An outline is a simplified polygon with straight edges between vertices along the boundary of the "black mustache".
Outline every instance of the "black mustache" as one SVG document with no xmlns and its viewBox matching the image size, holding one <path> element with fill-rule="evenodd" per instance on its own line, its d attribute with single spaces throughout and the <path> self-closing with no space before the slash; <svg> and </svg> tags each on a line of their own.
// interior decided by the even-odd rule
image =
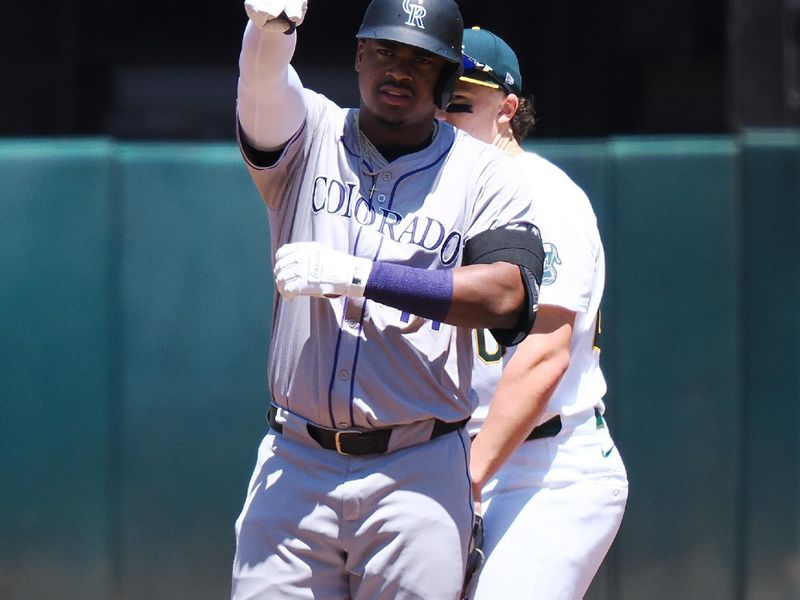
<svg viewBox="0 0 800 600">
<path fill-rule="evenodd" d="M 397 88 L 405 90 L 413 94 L 414 92 L 413 88 L 408 85 L 408 84 L 400 82 L 389 80 L 384 80 L 379 87 L 382 88 L 385 86 L 390 86 L 397 89 Z"/>
</svg>

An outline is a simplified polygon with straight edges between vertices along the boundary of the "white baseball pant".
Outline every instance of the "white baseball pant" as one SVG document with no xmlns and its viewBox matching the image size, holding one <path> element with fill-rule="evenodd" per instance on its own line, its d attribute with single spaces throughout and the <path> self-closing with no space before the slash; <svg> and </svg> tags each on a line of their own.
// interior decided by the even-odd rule
<svg viewBox="0 0 800 600">
<path fill-rule="evenodd" d="M 463 428 L 425 443 L 382 454 L 365 457 L 344 456 L 289 436 L 270 432 L 261 443 L 245 504 L 236 524 L 236 554 L 233 564 L 233 600 L 313 599 L 394 600 L 456 600 L 461 589 L 473 517 L 468 467 L 469 439 Z"/>
<path fill-rule="evenodd" d="M 525 442 L 509 459 L 482 491 L 486 560 L 470 597 L 478 600 L 580 600 L 586 592 L 612 543 L 620 526 L 628 495 L 628 482 L 624 465 L 603 420 L 585 414 L 581 416 L 562 418 L 563 430 L 555 437 Z"/>
</svg>

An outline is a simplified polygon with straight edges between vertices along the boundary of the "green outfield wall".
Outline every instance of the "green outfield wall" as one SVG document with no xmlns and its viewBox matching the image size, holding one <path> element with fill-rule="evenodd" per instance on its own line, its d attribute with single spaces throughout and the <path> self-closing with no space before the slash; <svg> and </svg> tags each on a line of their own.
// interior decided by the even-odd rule
<svg viewBox="0 0 800 600">
<path fill-rule="evenodd" d="M 0 140 L 0 597 L 4 600 L 208 600 L 228 597 L 234 524 L 265 425 L 266 377 L 272 286 L 266 213 L 233 144 L 122 143 L 107 139 Z M 540 140 L 528 145 L 566 170 L 586 190 L 596 210 L 606 250 L 608 273 L 603 309 L 602 362 L 609 383 L 607 417 L 629 471 L 631 493 L 622 529 L 586 600 L 800 600 L 800 135 L 800 131 L 751 131 L 737 136 L 629 138 L 576 141 Z"/>
</svg>

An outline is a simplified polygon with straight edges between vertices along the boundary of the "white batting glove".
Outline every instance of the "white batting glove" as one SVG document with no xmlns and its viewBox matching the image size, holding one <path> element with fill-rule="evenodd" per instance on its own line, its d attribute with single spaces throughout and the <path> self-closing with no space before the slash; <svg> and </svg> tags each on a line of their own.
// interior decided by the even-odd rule
<svg viewBox="0 0 800 600">
<path fill-rule="evenodd" d="M 303 22 L 307 8 L 307 0 L 245 0 L 245 10 L 248 16 L 258 28 L 269 29 L 276 28 L 285 29 L 285 25 L 281 23 L 279 19 L 282 15 L 296 27 Z"/>
<path fill-rule="evenodd" d="M 343 295 L 354 297 L 362 297 L 374 262 L 367 258 L 357 257 L 338 251 L 330 249 L 317 242 L 299 242 L 286 244 L 277 250 L 274 272 L 277 289 L 286 298 L 290 300 L 299 295 L 321 297 L 335 297 Z"/>
</svg>

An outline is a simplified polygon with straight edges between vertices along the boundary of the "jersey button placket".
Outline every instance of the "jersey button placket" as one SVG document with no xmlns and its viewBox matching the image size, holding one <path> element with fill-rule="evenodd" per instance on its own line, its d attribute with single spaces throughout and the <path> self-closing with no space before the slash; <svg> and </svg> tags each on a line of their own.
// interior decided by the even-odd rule
<svg viewBox="0 0 800 600">
<path fill-rule="evenodd" d="M 383 182 L 390 182 L 393 178 L 393 174 L 388 171 L 383 171 L 380 176 Z M 388 198 L 387 194 L 382 192 L 382 193 L 377 194 L 376 198 L 377 202 L 383 204 L 387 202 Z"/>
<path fill-rule="evenodd" d="M 331 394 L 332 427 L 347 428 L 351 427 L 351 386 L 354 373 L 352 366 L 354 365 L 358 336 L 343 332 L 338 350 L 336 369 L 333 374 Z M 348 331 L 353 331 L 358 328 L 358 323 L 352 315 L 344 320 L 343 325 Z M 345 427 L 340 423 L 346 423 Z"/>
</svg>

